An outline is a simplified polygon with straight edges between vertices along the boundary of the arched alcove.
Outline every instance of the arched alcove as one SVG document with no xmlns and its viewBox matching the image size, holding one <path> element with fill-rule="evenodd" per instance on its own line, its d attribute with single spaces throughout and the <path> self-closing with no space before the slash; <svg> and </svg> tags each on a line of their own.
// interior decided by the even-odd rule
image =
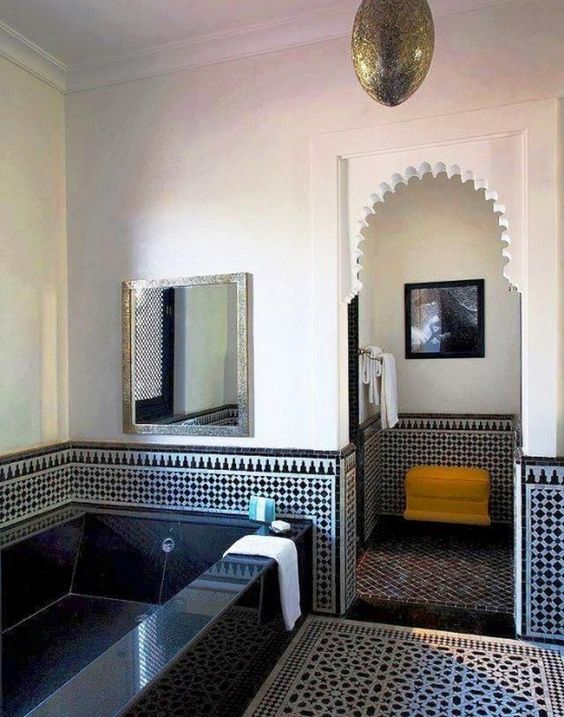
<svg viewBox="0 0 564 717">
<path fill-rule="evenodd" d="M 394 173 L 389 181 L 380 183 L 377 190 L 371 194 L 361 212 L 350 239 L 350 272 L 351 276 L 350 291 L 345 298 L 349 303 L 362 289 L 361 277 L 363 252 L 360 246 L 365 238 L 365 232 L 370 217 L 376 214 L 380 205 L 385 202 L 387 194 L 394 194 L 399 186 L 407 185 L 414 180 L 420 180 L 429 175 L 435 178 L 443 174 L 450 178 L 459 177 L 462 183 L 471 182 L 476 192 L 483 192 L 485 200 L 491 203 L 491 209 L 498 216 L 500 251 L 505 260 L 502 272 L 511 289 L 522 291 L 518 279 L 511 270 L 511 239 L 506 207 L 501 201 L 496 190 L 490 186 L 487 179 L 478 178 L 472 170 L 463 168 L 457 164 L 447 165 L 441 161 L 432 165 L 428 162 L 423 162 L 418 167 L 408 166 L 400 173 Z"/>
<path fill-rule="evenodd" d="M 518 414 L 520 410 L 520 297 L 508 278 L 507 268 L 510 260 L 508 222 L 498 197 L 494 192 L 458 172 L 433 171 L 414 174 L 405 181 L 395 183 L 392 191 L 386 189 L 380 202 L 375 202 L 374 210 L 363 222 L 362 234 L 363 250 L 359 263 L 361 289 L 358 295 L 359 346 L 377 345 L 395 356 L 398 379 L 400 413 L 454 414 Z M 485 280 L 485 355 L 481 358 L 463 358 L 446 361 L 414 361 L 406 358 L 404 288 L 406 284 L 465 280 Z M 361 386 L 359 419 L 361 423 L 374 413 Z"/>
<path fill-rule="evenodd" d="M 500 247 L 506 261 L 504 272 L 509 283 L 522 291 L 522 449 L 526 456 L 554 456 L 556 451 L 558 403 L 558 250 L 558 111 L 554 99 L 509 106 L 466 111 L 446 116 L 434 116 L 323 134 L 313 139 L 311 199 L 312 209 L 313 325 L 313 436 L 315 445 L 333 450 L 349 443 L 349 387 L 352 380 L 350 366 L 358 366 L 358 357 L 350 355 L 347 333 L 355 328 L 348 320 L 358 300 L 358 270 L 361 265 L 362 224 L 386 194 L 414 175 L 458 169 L 456 173 L 476 184 L 493 203 L 499 227 Z M 351 539 L 345 549 L 344 585 L 353 586 L 356 566 L 356 541 Z M 359 488 L 353 469 L 344 472 L 344 505 L 352 505 Z M 342 535 L 355 535 L 354 519 L 349 515 L 342 525 Z M 367 433 L 364 429 L 356 446 L 365 462 L 368 456 L 365 440 Z M 520 599 L 516 603 L 516 620 L 520 624 Z M 517 525 L 521 525 L 521 506 L 517 504 Z M 496 458 L 499 451 L 486 448 Z M 517 532 L 517 545 L 523 535 Z"/>
</svg>

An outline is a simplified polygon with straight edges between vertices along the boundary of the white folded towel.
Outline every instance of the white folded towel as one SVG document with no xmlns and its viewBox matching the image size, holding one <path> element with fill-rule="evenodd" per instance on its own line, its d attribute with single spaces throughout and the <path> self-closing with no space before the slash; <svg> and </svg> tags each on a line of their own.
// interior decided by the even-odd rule
<svg viewBox="0 0 564 717">
<path fill-rule="evenodd" d="M 374 360 L 381 356 L 382 352 L 382 348 L 375 346 L 368 346 L 365 353 L 361 354 L 361 363 L 360 367 L 361 379 L 363 383 L 369 386 L 369 402 L 376 405 L 380 404 L 380 399 L 378 387 L 378 380 L 382 372 L 382 366 L 380 360 Z"/>
<path fill-rule="evenodd" d="M 262 556 L 274 559 L 278 564 L 278 572 L 281 607 L 286 629 L 290 632 L 301 615 L 300 602 L 300 592 L 297 549 L 293 541 L 287 538 L 280 537 L 253 535 L 247 535 L 238 540 L 225 552 L 224 556 L 231 554 Z"/>
<path fill-rule="evenodd" d="M 385 352 L 382 356 L 382 393 L 381 420 L 382 428 L 393 428 L 398 422 L 398 403 L 397 380 L 395 359 L 393 355 Z"/>
</svg>

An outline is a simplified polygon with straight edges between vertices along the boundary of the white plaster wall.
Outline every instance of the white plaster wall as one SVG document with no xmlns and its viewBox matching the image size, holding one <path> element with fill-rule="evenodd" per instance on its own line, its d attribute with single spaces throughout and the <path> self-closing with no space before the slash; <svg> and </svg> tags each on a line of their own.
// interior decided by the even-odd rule
<svg viewBox="0 0 564 717">
<path fill-rule="evenodd" d="M 0 354 L 0 453 L 67 438 L 67 340 L 64 133 L 64 99 L 62 94 L 5 59 L 0 58 L 0 278 L 0 320 L 2 343 Z"/>
<path fill-rule="evenodd" d="M 364 232 L 362 289 L 359 295 L 359 334 L 361 345 L 375 344 L 394 354 L 397 366 L 399 406 L 401 412 L 436 413 L 519 413 L 520 407 L 520 295 L 511 291 L 502 274 L 504 262 L 497 215 L 493 211 L 493 202 L 486 202 L 483 192 L 477 192 L 471 182 L 462 185 L 459 177 L 448 179 L 445 174 L 435 178 L 427 174 L 422 180 L 412 180 L 408 186 L 402 185 L 381 204 Z M 478 359 L 405 360 L 404 319 L 404 283 L 485 278 L 486 357 Z M 366 386 L 361 386 L 361 421 L 374 412 L 374 406 L 368 403 Z"/>
<path fill-rule="evenodd" d="M 236 287 L 232 285 L 212 285 L 176 290 L 175 307 L 175 361 L 174 412 L 180 414 L 215 408 L 228 403 L 237 403 L 236 294 Z"/>
<path fill-rule="evenodd" d="M 560 106 L 561 118 L 559 143 L 560 161 L 560 193 L 561 203 L 559 207 L 560 233 L 559 239 L 560 245 L 558 268 L 559 308 L 558 364 L 559 368 L 558 397 L 558 423 L 557 446 L 557 455 L 564 456 L 564 226 L 563 222 L 564 216 L 564 101 L 560 100 Z"/>
<path fill-rule="evenodd" d="M 382 124 L 558 95 L 564 90 L 564 8 L 560 0 L 532 2 L 516 1 L 437 20 L 437 50 L 431 73 L 422 88 L 406 105 L 393 109 L 381 107 L 364 94 L 355 80 L 345 39 L 70 95 L 67 99 L 67 144 L 70 263 L 71 421 L 75 438 L 128 440 L 121 432 L 120 377 L 120 282 L 125 279 L 246 271 L 254 273 L 255 437 L 247 439 L 170 438 L 172 442 L 323 448 L 338 448 L 335 431 L 314 439 L 313 323 L 324 325 L 335 306 L 313 306 L 310 183 L 310 140 L 319 133 Z M 325 279 L 338 296 L 338 275 L 330 266 Z M 334 343 L 336 348 L 339 336 L 329 327 Z M 337 394 L 332 380 L 326 390 Z"/>
</svg>

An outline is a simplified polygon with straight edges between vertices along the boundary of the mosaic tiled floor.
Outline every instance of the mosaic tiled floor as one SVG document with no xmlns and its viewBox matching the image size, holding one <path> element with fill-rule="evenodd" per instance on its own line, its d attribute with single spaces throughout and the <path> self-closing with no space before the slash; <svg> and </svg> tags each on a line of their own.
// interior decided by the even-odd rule
<svg viewBox="0 0 564 717">
<path fill-rule="evenodd" d="M 564 717 L 564 659 L 561 653 L 510 640 L 476 637 L 310 616 L 245 714 L 247 717 Z"/>
<path fill-rule="evenodd" d="M 513 613 L 513 550 L 511 529 L 505 526 L 489 528 L 412 523 L 395 520 L 383 520 L 358 564 L 357 584 L 360 599 L 369 603 L 393 601 L 440 605 L 457 608 L 503 613 Z"/>
</svg>

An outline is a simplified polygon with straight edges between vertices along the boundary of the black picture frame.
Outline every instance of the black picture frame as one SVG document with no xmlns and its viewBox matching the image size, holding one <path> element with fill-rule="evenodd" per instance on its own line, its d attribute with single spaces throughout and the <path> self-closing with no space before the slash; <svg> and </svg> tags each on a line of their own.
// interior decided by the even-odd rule
<svg viewBox="0 0 564 717">
<path fill-rule="evenodd" d="M 469 279 L 465 280 L 446 281 L 404 284 L 405 315 L 405 359 L 416 359 L 485 358 L 485 279 Z M 416 317 L 417 304 L 421 308 Z"/>
</svg>

